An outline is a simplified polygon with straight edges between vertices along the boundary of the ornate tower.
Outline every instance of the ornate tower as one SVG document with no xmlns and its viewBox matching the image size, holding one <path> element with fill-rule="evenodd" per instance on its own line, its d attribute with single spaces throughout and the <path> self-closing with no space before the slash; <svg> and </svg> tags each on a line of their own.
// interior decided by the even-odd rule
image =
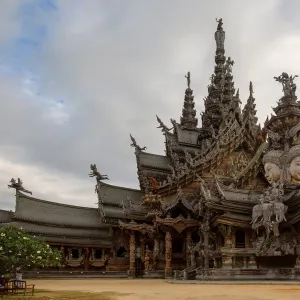
<svg viewBox="0 0 300 300">
<path fill-rule="evenodd" d="M 253 87 L 252 82 L 250 82 L 249 87 L 249 97 L 246 104 L 243 109 L 242 114 L 242 118 L 244 126 L 248 133 L 253 137 L 255 137 L 258 132 L 259 128 L 258 124 L 257 126 L 258 119 L 256 115 L 257 110 L 256 109 L 255 99 L 253 96 Z"/>
<path fill-rule="evenodd" d="M 223 28 L 222 18 L 218 22 L 217 32 L 216 30 L 215 34 L 216 46 L 214 75 L 213 73 L 210 79 L 211 81 L 208 87 L 208 95 L 204 100 L 205 110 L 202 116 L 202 126 L 203 130 L 213 127 L 214 132 L 218 132 L 222 126 L 222 121 L 230 115 L 237 118 L 240 122 L 240 110 L 239 105 L 240 103 L 239 94 L 234 95 L 235 91 L 232 73 L 232 67 L 234 62 L 229 56 L 226 61 L 224 45 L 225 35 Z"/>
<path fill-rule="evenodd" d="M 193 91 L 190 87 L 191 80 L 190 77 L 190 72 L 188 72 L 186 76 L 187 80 L 187 88 L 185 92 L 184 102 L 184 106 L 182 110 L 181 125 L 182 129 L 186 129 L 195 130 L 197 126 L 198 122 L 198 120 L 196 117 L 196 113 L 194 100 Z"/>
</svg>

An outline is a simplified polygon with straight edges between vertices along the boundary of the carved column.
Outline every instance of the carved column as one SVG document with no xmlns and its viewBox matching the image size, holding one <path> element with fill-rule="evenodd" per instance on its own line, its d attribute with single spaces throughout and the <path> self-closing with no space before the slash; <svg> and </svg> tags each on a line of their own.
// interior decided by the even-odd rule
<svg viewBox="0 0 300 300">
<path fill-rule="evenodd" d="M 90 254 L 90 250 L 89 248 L 85 248 L 84 251 L 84 271 L 88 271 L 89 267 L 89 260 Z"/>
<path fill-rule="evenodd" d="M 141 259 L 143 262 L 145 255 L 145 241 L 144 236 L 141 236 L 140 240 L 141 246 Z"/>
<path fill-rule="evenodd" d="M 204 253 L 205 255 L 204 266 L 207 271 L 209 268 L 209 254 L 210 256 L 209 247 L 209 232 L 210 226 L 209 228 L 209 223 L 210 222 L 206 221 L 203 226 L 204 245 Z"/>
<path fill-rule="evenodd" d="M 224 240 L 224 248 L 230 249 L 233 247 L 232 238 L 232 227 L 230 226 L 220 224 L 219 227 L 220 232 L 223 236 Z M 232 268 L 233 266 L 233 260 L 231 256 L 224 254 L 222 256 L 222 268 L 227 269 Z M 229 252 L 228 249 L 227 252 Z"/>
<path fill-rule="evenodd" d="M 300 256 L 297 256 L 296 261 L 295 268 L 300 268 Z"/>
<path fill-rule="evenodd" d="M 166 256 L 165 269 L 165 277 L 170 277 L 171 275 L 171 266 L 172 248 L 172 240 L 171 233 L 168 231 L 167 230 L 165 237 L 165 248 L 166 246 L 165 252 Z"/>
<path fill-rule="evenodd" d="M 62 246 L 60 247 L 61 259 L 61 265 L 64 266 L 65 266 L 66 260 L 65 252 L 65 248 Z"/>
<path fill-rule="evenodd" d="M 129 257 L 130 261 L 129 274 L 130 276 L 134 276 L 135 274 L 135 242 L 135 233 L 136 232 L 132 231 L 130 233 L 130 246 L 129 244 L 130 249 L 130 253 Z"/>
<path fill-rule="evenodd" d="M 250 244 L 250 234 L 249 230 L 246 230 L 245 235 L 245 248 L 250 248 L 251 247 Z"/>
<path fill-rule="evenodd" d="M 158 237 L 155 237 L 154 240 L 154 244 L 153 259 L 153 270 L 156 270 L 157 266 L 157 263 L 160 250 L 159 244 L 159 240 Z"/>
<path fill-rule="evenodd" d="M 192 242 L 191 236 L 191 232 L 188 231 L 187 233 L 186 240 L 186 266 L 187 268 L 190 267 L 191 264 L 190 257 L 191 252 L 190 254 L 191 240 Z"/>
</svg>

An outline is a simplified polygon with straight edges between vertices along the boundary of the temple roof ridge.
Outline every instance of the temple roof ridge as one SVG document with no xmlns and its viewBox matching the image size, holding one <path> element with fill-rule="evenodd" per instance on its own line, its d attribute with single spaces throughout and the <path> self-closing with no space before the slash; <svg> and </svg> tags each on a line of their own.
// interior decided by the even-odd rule
<svg viewBox="0 0 300 300">
<path fill-rule="evenodd" d="M 127 187 L 115 185 L 106 183 L 101 181 L 100 184 L 100 186 L 104 186 L 120 190 L 122 190 L 136 192 L 143 192 L 139 189 L 129 188 Z"/>
<path fill-rule="evenodd" d="M 74 205 L 63 203 L 55 202 L 38 198 L 31 196 L 30 196 L 19 191 L 18 190 L 16 194 L 17 200 L 21 195 L 21 197 L 26 198 L 39 202 L 43 203 L 52 204 L 59 206 L 69 207 L 72 208 L 81 209 L 94 210 L 98 208 L 94 207 L 87 207 Z"/>
</svg>

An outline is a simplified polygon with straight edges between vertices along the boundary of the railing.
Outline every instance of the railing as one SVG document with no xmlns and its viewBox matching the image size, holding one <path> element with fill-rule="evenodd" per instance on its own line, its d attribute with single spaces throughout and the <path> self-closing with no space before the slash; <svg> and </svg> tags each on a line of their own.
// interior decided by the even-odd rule
<svg viewBox="0 0 300 300">
<path fill-rule="evenodd" d="M 235 248 L 246 248 L 246 247 L 245 243 L 235 243 Z"/>
</svg>

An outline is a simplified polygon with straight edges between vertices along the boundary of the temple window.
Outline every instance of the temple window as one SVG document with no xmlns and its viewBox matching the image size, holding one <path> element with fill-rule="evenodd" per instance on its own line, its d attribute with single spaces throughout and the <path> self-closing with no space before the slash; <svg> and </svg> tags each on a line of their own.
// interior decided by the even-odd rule
<svg viewBox="0 0 300 300">
<path fill-rule="evenodd" d="M 118 250 L 117 253 L 117 257 L 125 257 L 126 251 L 125 247 L 121 246 Z"/>
<path fill-rule="evenodd" d="M 72 249 L 72 253 L 71 251 L 72 255 L 72 258 L 75 259 L 79 259 L 79 249 Z"/>
<path fill-rule="evenodd" d="M 245 232 L 242 230 L 238 230 L 237 228 L 235 235 L 235 247 L 238 248 L 245 248 Z"/>
<path fill-rule="evenodd" d="M 172 209 L 171 216 L 173 218 L 175 218 L 181 215 L 182 216 L 185 218 L 187 218 L 187 214 L 184 210 L 179 207 L 176 207 L 173 211 Z"/>
<path fill-rule="evenodd" d="M 94 258 L 97 259 L 101 259 L 102 257 L 102 250 L 100 249 L 95 249 L 94 254 Z"/>
</svg>

